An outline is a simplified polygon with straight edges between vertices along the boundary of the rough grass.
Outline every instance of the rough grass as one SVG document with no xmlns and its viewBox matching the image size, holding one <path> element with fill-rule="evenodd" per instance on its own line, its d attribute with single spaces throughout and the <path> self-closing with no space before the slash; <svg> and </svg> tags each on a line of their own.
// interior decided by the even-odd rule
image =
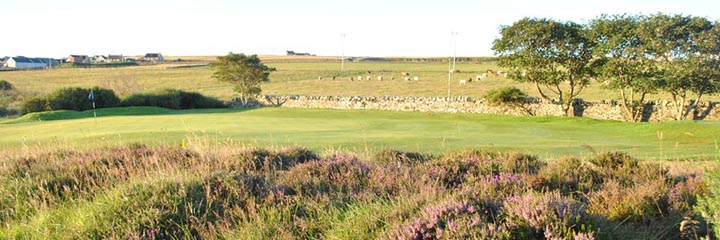
<svg viewBox="0 0 720 240">
<path fill-rule="evenodd" d="M 584 158 L 545 161 L 533 155 L 470 150 L 425 156 L 422 161 L 396 161 L 398 156 L 412 154 L 386 149 L 397 154 L 376 154 L 377 158 L 362 158 L 350 153 L 330 152 L 319 154 L 297 146 L 280 149 L 247 148 L 235 145 L 213 147 L 191 142 L 178 147 L 132 145 L 83 151 L 36 148 L 0 151 L 0 238 L 7 239 L 281 239 L 374 239 L 378 238 L 409 239 L 445 238 L 518 239 L 568 238 L 583 239 L 691 239 L 705 234 L 707 225 L 692 210 L 697 198 L 708 193 L 697 167 L 685 172 L 675 172 L 656 162 L 640 161 L 622 153 L 600 153 Z"/>
<path fill-rule="evenodd" d="M 132 108 L 97 109 L 98 118 L 92 118 L 92 111 L 79 112 L 63 111 L 33 114 L 0 123 L 0 146 L 14 148 L 32 145 L 59 145 L 74 148 L 83 148 L 94 145 L 113 145 L 138 142 L 154 145 L 159 144 L 178 144 L 190 138 L 197 137 L 203 138 L 212 144 L 237 143 L 262 147 L 301 144 L 317 151 L 329 148 L 350 150 L 368 155 L 385 148 L 392 148 L 424 154 L 478 147 L 499 150 L 513 149 L 538 154 L 542 157 L 555 157 L 563 155 L 586 155 L 596 151 L 621 150 L 643 158 L 674 159 L 717 157 L 720 153 L 716 142 L 720 133 L 720 123 L 701 121 L 697 122 L 631 123 L 562 117 L 518 117 L 462 114 L 341 110 L 264 108 L 251 110 L 213 109 L 175 111 L 157 108 Z M 658 131 L 665 133 L 662 140 L 657 138 Z"/>
</svg>

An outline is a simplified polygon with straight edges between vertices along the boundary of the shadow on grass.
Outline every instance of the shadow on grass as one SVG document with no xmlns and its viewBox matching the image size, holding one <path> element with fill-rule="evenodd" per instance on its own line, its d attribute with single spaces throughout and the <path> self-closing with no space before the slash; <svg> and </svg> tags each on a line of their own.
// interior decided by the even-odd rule
<svg viewBox="0 0 720 240">
<path fill-rule="evenodd" d="M 65 120 L 91 118 L 96 114 L 99 117 L 122 116 L 164 115 L 200 114 L 211 114 L 234 113 L 249 111 L 257 109 L 258 108 L 247 108 L 243 109 L 231 108 L 200 109 L 177 110 L 155 107 L 121 107 L 117 108 L 106 108 L 94 110 L 80 111 L 64 110 L 30 113 L 17 118 L 4 121 L 0 121 L 0 124 L 12 124 L 42 121 Z"/>
</svg>

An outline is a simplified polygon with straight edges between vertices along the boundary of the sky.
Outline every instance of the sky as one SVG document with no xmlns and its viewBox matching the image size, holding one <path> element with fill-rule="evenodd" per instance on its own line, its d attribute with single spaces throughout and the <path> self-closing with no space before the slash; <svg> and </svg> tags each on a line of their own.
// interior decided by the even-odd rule
<svg viewBox="0 0 720 240">
<path fill-rule="evenodd" d="M 509 25 L 524 17 L 538 17 L 584 23 L 602 14 L 648 14 L 659 13 L 693 15 L 716 21 L 720 19 L 720 1 L 712 0 L 605 0 L 601 1 L 557 0 L 528 1 L 514 0 L 483 1 L 479 0 L 362 0 L 351 1 L 339 0 L 143 0 L 101 1 L 95 0 L 0 0 L 0 17 L 4 23 L 0 25 L 0 56 L 63 57 L 71 54 L 94 55 L 120 54 L 129 55 L 140 55 L 151 52 L 159 52 L 167 56 L 223 55 L 229 52 L 266 55 L 284 55 L 286 50 L 328 56 L 493 56 L 492 41 L 498 37 L 500 26 Z"/>
</svg>

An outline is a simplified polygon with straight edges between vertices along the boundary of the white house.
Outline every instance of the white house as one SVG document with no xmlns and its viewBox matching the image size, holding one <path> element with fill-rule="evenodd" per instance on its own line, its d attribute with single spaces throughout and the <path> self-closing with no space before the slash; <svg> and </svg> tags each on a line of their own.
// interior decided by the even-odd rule
<svg viewBox="0 0 720 240">
<path fill-rule="evenodd" d="M 147 53 L 142 59 L 142 61 L 156 63 L 160 63 L 164 62 L 164 57 L 159 53 Z"/>
<path fill-rule="evenodd" d="M 102 55 L 96 55 L 91 58 L 91 63 L 97 64 L 98 63 L 103 63 L 107 62 L 107 57 L 106 57 Z"/>
<path fill-rule="evenodd" d="M 60 63 L 55 60 L 47 58 L 31 58 L 20 56 L 15 57 L 10 57 L 4 62 L 5 67 L 9 68 L 24 69 L 39 69 L 46 68 L 52 66 L 58 65 Z"/>
<path fill-rule="evenodd" d="M 123 55 L 111 55 L 109 54 L 107 58 L 107 62 L 124 62 L 126 61 Z"/>
</svg>

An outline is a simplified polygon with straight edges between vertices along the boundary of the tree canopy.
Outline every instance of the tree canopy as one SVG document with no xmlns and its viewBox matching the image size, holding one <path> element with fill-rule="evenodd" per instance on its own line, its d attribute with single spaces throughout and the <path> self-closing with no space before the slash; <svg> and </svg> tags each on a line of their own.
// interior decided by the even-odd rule
<svg viewBox="0 0 720 240">
<path fill-rule="evenodd" d="M 493 49 L 499 57 L 499 66 L 509 69 L 509 77 L 520 82 L 529 82 L 535 84 L 537 90 L 542 97 L 555 103 L 560 104 L 565 112 L 570 114 L 569 110 L 574 100 L 588 84 L 593 74 L 591 63 L 594 44 L 586 35 L 583 26 L 572 22 L 562 22 L 546 19 L 539 19 L 525 18 L 509 26 L 503 26 L 501 30 L 501 38 L 494 40 Z"/>
<path fill-rule="evenodd" d="M 569 22 L 561 22 L 549 19 L 525 18 L 500 29 L 500 37 L 494 41 L 493 49 L 499 57 L 499 66 L 508 68 L 508 77 L 517 81 L 534 84 L 540 96 L 557 104 L 568 114 L 573 102 L 593 78 L 611 89 L 618 90 L 621 104 L 625 109 L 627 121 L 640 121 L 646 102 L 646 95 L 663 92 L 672 95 L 677 120 L 685 119 L 703 96 L 718 93 L 720 89 L 720 24 L 701 17 L 677 15 L 656 14 L 652 15 L 604 15 L 591 21 L 586 25 Z M 691 94 L 695 97 L 694 101 L 687 101 Z"/>
<path fill-rule="evenodd" d="M 214 71 L 212 77 L 222 82 L 227 82 L 234 85 L 234 90 L 239 96 L 242 105 L 244 106 L 262 92 L 260 84 L 264 82 L 268 82 L 270 73 L 277 69 L 270 67 L 263 64 L 259 58 L 255 55 L 236 54 L 231 52 L 227 55 L 218 57 L 217 62 L 211 63 L 211 67 Z"/>
</svg>

